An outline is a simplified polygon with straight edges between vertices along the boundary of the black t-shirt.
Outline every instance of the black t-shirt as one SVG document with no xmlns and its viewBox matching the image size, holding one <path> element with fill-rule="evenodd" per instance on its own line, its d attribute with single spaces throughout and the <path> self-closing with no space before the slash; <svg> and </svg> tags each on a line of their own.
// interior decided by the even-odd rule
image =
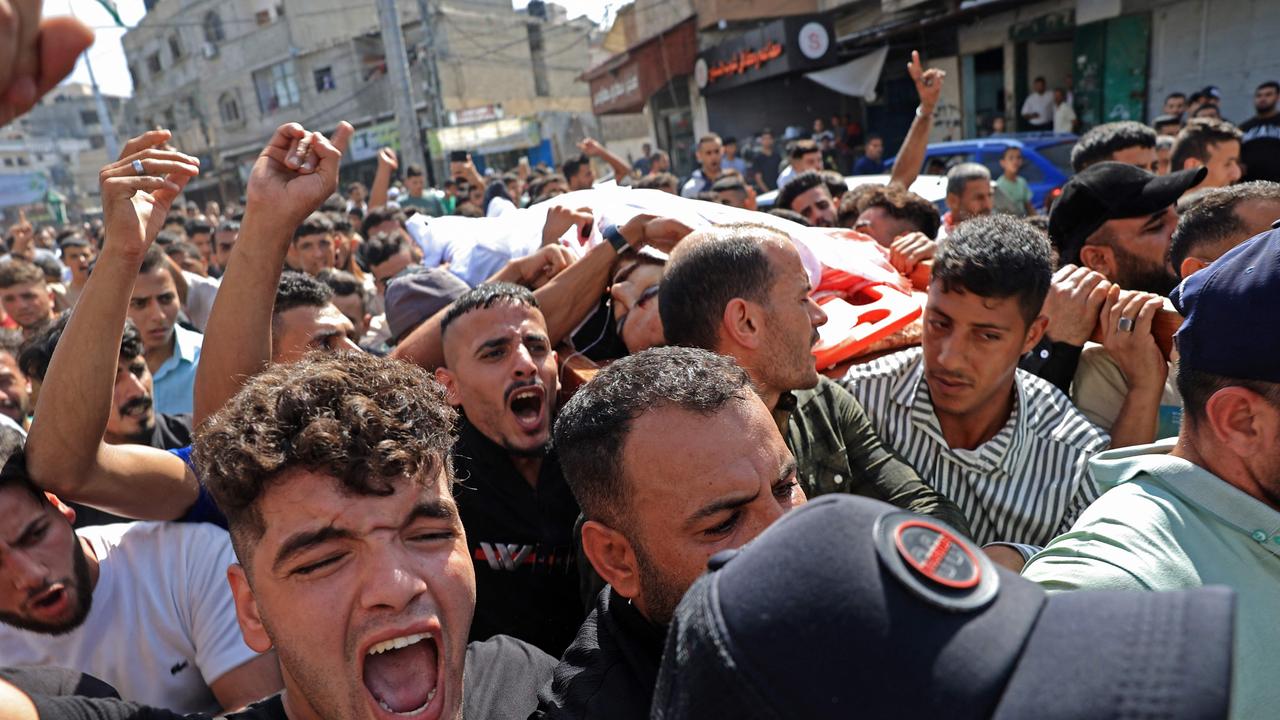
<svg viewBox="0 0 1280 720">
<path fill-rule="evenodd" d="M 507 451 L 488 439 L 464 418 L 453 454 L 458 481 L 453 490 L 465 531 L 476 578 L 476 605 L 469 639 L 480 641 L 501 633 L 526 641 L 557 658 L 572 641 L 587 613 L 579 597 L 574 526 L 580 510 L 565 481 L 554 451 L 543 459 L 536 489 L 517 471 Z"/>
<path fill-rule="evenodd" d="M 487 641 L 472 643 L 467 648 L 464 675 L 464 720 L 525 720 L 537 708 L 537 690 L 550 681 L 556 660 L 529 644 L 504 636 L 497 636 Z M 207 720 L 209 716 L 201 714 L 185 715 L 119 700 L 109 686 L 89 676 L 58 668 L 35 668 L 34 672 L 5 669 L 0 674 L 30 696 L 41 720 Z M 287 720 L 281 694 L 277 694 L 226 716 L 224 720 Z M 96 692 L 93 696 L 68 694 Z"/>
<path fill-rule="evenodd" d="M 1243 136 L 1241 146 L 1241 160 L 1245 166 L 1244 180 L 1249 181 L 1255 180 L 1280 181 L 1280 114 L 1267 118 L 1254 117 L 1239 126 Z"/>
<path fill-rule="evenodd" d="M 774 154 L 766 155 L 762 153 L 757 153 L 750 168 L 750 182 L 754 182 L 756 172 L 761 174 L 766 188 L 771 190 L 777 188 L 777 182 L 780 170 L 781 159 L 775 148 Z"/>
</svg>

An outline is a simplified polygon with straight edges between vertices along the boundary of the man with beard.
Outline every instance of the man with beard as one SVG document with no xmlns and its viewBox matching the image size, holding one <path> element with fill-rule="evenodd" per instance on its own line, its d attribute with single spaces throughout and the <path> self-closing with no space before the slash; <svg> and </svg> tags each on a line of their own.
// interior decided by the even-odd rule
<svg viewBox="0 0 1280 720">
<path fill-rule="evenodd" d="M 1280 587 L 1280 484 L 1280 374 L 1275 363 L 1276 334 L 1259 328 L 1257 318 L 1269 318 L 1280 301 L 1280 232 L 1272 230 L 1246 241 L 1182 282 L 1170 299 L 1185 319 L 1175 338 L 1180 356 L 1176 376 L 1186 410 L 1177 440 L 1099 454 L 1091 463 L 1094 478 L 1108 491 L 1083 514 L 1070 533 L 1053 541 L 1024 568 L 1024 575 L 1052 592 L 1100 589 L 1154 591 L 1180 590 L 1213 584 L 1229 586 L 1238 592 L 1237 635 L 1233 648 L 1232 719 L 1272 716 L 1280 699 L 1274 654 L 1280 628 L 1272 621 L 1274 596 Z"/>
<path fill-rule="evenodd" d="M 138 444 L 166 450 L 184 447 L 190 444 L 192 429 L 191 416 L 156 413 L 153 404 L 152 378 L 146 364 L 141 336 L 131 322 L 126 319 L 120 347 L 110 411 L 103 440 L 111 444 Z M 23 345 L 18 359 L 23 371 L 32 382 L 35 398 L 47 381 L 57 383 L 59 378 L 46 376 L 54 352 L 66 328 L 71 313 L 65 313 L 50 327 Z"/>
<path fill-rule="evenodd" d="M 698 347 L 732 357 L 747 371 L 797 462 L 797 478 L 808 497 L 831 493 L 853 493 L 874 497 L 913 511 L 938 517 L 967 534 L 969 525 L 954 503 L 924 483 L 913 469 L 894 456 L 880 441 L 860 404 L 838 384 L 819 375 L 811 350 L 827 317 L 811 296 L 810 278 L 794 245 L 786 235 L 763 225 L 739 224 L 696 233 L 676 247 L 663 276 L 658 305 L 666 338 L 671 344 Z M 803 181 L 803 175 L 786 186 L 786 190 Z"/>
<path fill-rule="evenodd" d="M 1071 390 L 1072 400 L 1091 421 L 1112 434 L 1112 448 L 1143 444 L 1177 436 L 1184 417 L 1183 400 L 1176 383 L 1177 367 L 1167 362 L 1142 323 L 1122 333 L 1109 318 L 1103 319 L 1102 345 L 1089 345 L 1082 350 Z M 1169 261 L 1183 279 L 1203 270 L 1231 249 L 1270 228 L 1280 213 L 1280 183 L 1251 182 L 1194 194 L 1191 200 L 1185 203 L 1170 242 Z"/>
<path fill-rule="evenodd" d="M 806 171 L 796 175 L 778 191 L 775 206 L 782 209 L 791 210 L 800 214 L 814 227 L 835 227 L 837 218 L 837 204 L 825 182 L 822 173 L 814 171 Z"/>
<path fill-rule="evenodd" d="M 51 495 L 46 496 L 29 481 L 21 452 L 9 459 L 0 476 L 0 553 L 5 560 L 0 576 L 0 657 L 6 665 L 55 665 L 89 673 L 115 686 L 127 699 L 188 712 L 238 708 L 278 689 L 281 683 L 274 654 L 257 655 L 240 636 L 231 592 L 225 581 L 226 569 L 234 560 L 228 535 L 216 526 L 198 523 L 127 523 L 72 530 L 75 512 Z"/>
<path fill-rule="evenodd" d="M 1193 168 L 1174 172 L 1166 176 L 1157 176 L 1138 167 L 1118 162 L 1104 162 L 1091 166 L 1072 178 L 1066 185 L 1050 216 L 1049 236 L 1058 251 L 1060 264 L 1080 265 L 1096 271 L 1121 288 L 1165 295 L 1178 283 L 1178 277 L 1168 263 L 1169 241 L 1178 220 L 1174 205 L 1182 194 L 1202 181 L 1207 171 L 1203 168 Z"/>
<path fill-rule="evenodd" d="M 1038 343 L 1049 321 L 1041 312 L 1052 277 L 1052 251 L 1042 233 L 1023 220 L 996 215 L 965 222 L 942 244 L 935 258 L 924 316 L 922 348 L 906 350 L 851 368 L 842 383 L 862 403 L 878 434 L 899 457 L 916 468 L 928 485 L 953 500 L 966 515 L 978 543 L 1004 542 L 1042 544 L 1070 528 L 1077 515 L 1099 494 L 1086 472 L 1087 458 L 1107 445 L 1108 437 L 1090 424 L 1061 391 L 1045 381 L 1017 368 L 1020 357 Z"/>
<path fill-rule="evenodd" d="M 479 641 L 500 633 L 512 635 L 558 656 L 573 638 L 585 614 L 579 597 L 573 529 L 579 510 L 561 472 L 557 455 L 548 450 L 558 390 L 557 360 L 539 304 L 529 289 L 507 283 L 486 283 L 461 296 L 447 310 L 440 324 L 445 364 L 435 371 L 451 405 L 462 410 L 458 441 L 453 450 L 454 464 L 463 483 L 457 489 L 456 500 L 475 568 L 477 599 L 470 637 Z"/>
<path fill-rule="evenodd" d="M 954 166 L 947 172 L 946 203 L 948 211 L 942 216 L 937 240 L 941 240 L 955 230 L 960 223 L 973 218 L 989 215 L 993 212 L 994 200 L 990 172 L 986 167 L 978 163 L 966 162 Z"/>
<path fill-rule="evenodd" d="M 555 443 L 563 458 L 566 476 L 583 509 L 582 547 L 593 568 L 609 585 L 599 595 L 594 608 L 540 699 L 538 717 L 547 720 L 640 720 L 648 717 L 667 624 L 683 593 L 705 569 L 707 559 L 720 550 L 742 547 L 794 506 L 805 502 L 794 460 L 746 372 L 727 357 L 695 348 L 665 347 L 646 350 L 614 362 L 581 388 L 562 410 L 556 424 Z"/>
<path fill-rule="evenodd" d="M 12 421 L 12 427 L 25 431 L 32 402 L 30 380 L 21 369 L 18 361 L 22 340 L 20 333 L 12 330 L 0 330 L 0 416 Z M 0 422 L 0 426 L 11 424 Z"/>
<path fill-rule="evenodd" d="M 1248 181 L 1257 180 L 1280 181 L 1280 110 L 1276 110 L 1280 97 L 1280 83 L 1273 80 L 1260 84 L 1256 89 L 1254 99 L 1256 114 L 1239 126 L 1242 136 L 1241 160 L 1245 170 L 1244 179 Z"/>
</svg>

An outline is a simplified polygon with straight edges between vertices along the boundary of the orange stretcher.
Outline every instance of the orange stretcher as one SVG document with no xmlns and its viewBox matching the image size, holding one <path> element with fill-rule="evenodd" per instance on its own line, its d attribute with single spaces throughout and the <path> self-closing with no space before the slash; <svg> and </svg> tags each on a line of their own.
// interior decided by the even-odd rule
<svg viewBox="0 0 1280 720">
<path fill-rule="evenodd" d="M 828 369 L 861 354 L 878 341 L 900 330 L 921 316 L 922 309 L 918 299 L 891 286 L 877 284 L 866 286 L 851 295 L 836 294 L 823 297 L 817 302 L 828 315 L 828 321 L 818 329 L 820 339 L 813 351 L 818 369 Z"/>
</svg>

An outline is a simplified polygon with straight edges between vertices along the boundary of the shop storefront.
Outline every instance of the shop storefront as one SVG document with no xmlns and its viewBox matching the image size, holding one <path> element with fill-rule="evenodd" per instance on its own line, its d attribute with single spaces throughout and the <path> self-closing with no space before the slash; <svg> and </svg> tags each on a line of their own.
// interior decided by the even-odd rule
<svg viewBox="0 0 1280 720">
<path fill-rule="evenodd" d="M 589 82 L 593 111 L 597 116 L 634 113 L 646 111 L 654 123 L 653 131 L 660 147 L 669 149 L 674 172 L 684 175 L 693 169 L 692 147 L 694 143 L 693 112 L 690 100 L 689 79 L 693 73 L 697 44 L 694 20 L 690 18 L 659 34 L 640 43 L 585 72 L 581 78 Z"/>
<path fill-rule="evenodd" d="M 762 127 L 771 127 L 776 135 L 783 136 L 786 127 L 796 127 L 807 135 L 812 129 L 814 119 L 820 117 L 827 123 L 834 115 L 861 114 L 860 100 L 824 88 L 805 77 L 805 73 L 833 65 L 836 61 L 834 36 L 830 21 L 823 16 L 797 16 L 779 19 L 737 32 L 704 34 L 703 44 L 707 48 L 699 53 L 695 67 L 696 84 L 706 103 L 711 129 L 721 135 L 742 138 L 755 136 Z"/>
</svg>

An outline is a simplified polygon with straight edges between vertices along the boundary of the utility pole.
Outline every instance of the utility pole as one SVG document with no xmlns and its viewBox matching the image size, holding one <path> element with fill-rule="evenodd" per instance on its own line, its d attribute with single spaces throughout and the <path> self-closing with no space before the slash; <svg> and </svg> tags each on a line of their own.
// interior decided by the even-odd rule
<svg viewBox="0 0 1280 720">
<path fill-rule="evenodd" d="M 391 89 L 395 102 L 400 139 L 400 162 L 402 166 L 410 164 L 424 165 L 424 156 L 421 144 L 421 134 L 416 112 L 399 14 L 394 0 L 377 0 L 378 13 L 385 50 L 385 58 L 391 83 Z"/>
<path fill-rule="evenodd" d="M 432 125 L 435 129 L 443 126 L 445 113 L 441 86 L 438 71 L 437 57 L 436 22 L 439 11 L 434 0 L 417 0 L 419 12 L 425 35 L 425 46 L 422 56 L 425 62 L 425 73 L 427 77 L 427 91 Z"/>
</svg>

